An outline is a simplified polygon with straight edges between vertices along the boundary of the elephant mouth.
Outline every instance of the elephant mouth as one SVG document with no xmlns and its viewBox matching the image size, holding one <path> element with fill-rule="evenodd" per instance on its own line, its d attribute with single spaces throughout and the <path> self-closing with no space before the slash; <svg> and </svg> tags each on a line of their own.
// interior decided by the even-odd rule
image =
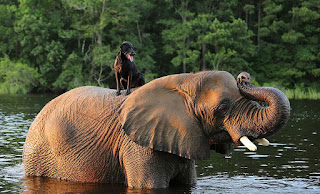
<svg viewBox="0 0 320 194">
<path fill-rule="evenodd" d="M 258 143 L 259 143 L 264 146 L 269 146 L 270 143 L 269 142 L 266 138 L 255 138 L 248 136 L 243 135 L 243 136 L 238 139 L 240 140 L 234 141 L 233 140 L 231 136 L 226 130 L 223 130 L 211 135 L 209 139 L 209 142 L 211 149 L 215 150 L 216 152 L 224 154 L 229 155 L 230 151 L 230 147 L 226 146 L 234 142 L 239 145 L 241 143 L 251 151 L 255 151 L 257 150 L 257 146 L 252 142 L 255 141 Z"/>
<path fill-rule="evenodd" d="M 213 144 L 217 144 L 232 143 L 233 141 L 229 133 L 224 129 L 223 130 L 219 130 L 219 131 L 215 133 L 210 135 L 209 141 L 210 145 Z"/>
<path fill-rule="evenodd" d="M 246 136 L 242 136 L 239 141 L 246 147 L 251 151 L 255 151 L 257 150 L 257 146 Z M 266 138 L 260 138 L 262 139 L 258 139 L 254 140 L 256 141 L 264 146 L 269 146 L 270 143 L 269 142 Z"/>
</svg>

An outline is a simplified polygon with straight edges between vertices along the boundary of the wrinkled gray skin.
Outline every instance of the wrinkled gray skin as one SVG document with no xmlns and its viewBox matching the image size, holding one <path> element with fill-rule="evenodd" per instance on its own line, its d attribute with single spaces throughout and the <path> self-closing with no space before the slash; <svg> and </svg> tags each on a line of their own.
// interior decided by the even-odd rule
<svg viewBox="0 0 320 194">
<path fill-rule="evenodd" d="M 116 183 L 122 183 L 134 188 L 167 188 L 171 182 L 177 182 L 183 184 L 195 184 L 196 177 L 194 160 L 209 159 L 210 147 L 221 153 L 225 153 L 230 146 L 223 146 L 232 143 L 239 144 L 239 138 L 245 135 L 251 140 L 268 136 L 279 130 L 288 120 L 290 109 L 289 101 L 280 90 L 272 88 L 255 88 L 246 82 L 246 75 L 238 77 L 239 84 L 228 72 L 210 71 L 193 74 L 186 74 L 172 75 L 157 79 L 135 90 L 128 96 L 116 96 L 116 90 L 88 86 L 77 88 L 63 94 L 49 102 L 38 115 L 30 127 L 24 147 L 23 158 L 26 176 L 41 176 L 87 182 Z M 250 99 L 267 101 L 270 107 L 263 107 Z"/>
</svg>

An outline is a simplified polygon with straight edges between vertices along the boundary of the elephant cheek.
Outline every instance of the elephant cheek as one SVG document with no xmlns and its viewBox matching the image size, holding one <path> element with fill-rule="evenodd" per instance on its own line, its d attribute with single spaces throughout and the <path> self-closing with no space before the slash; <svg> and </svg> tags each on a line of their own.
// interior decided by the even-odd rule
<svg viewBox="0 0 320 194">
<path fill-rule="evenodd" d="M 226 125 L 226 129 L 231 137 L 234 143 L 238 145 L 244 144 L 242 143 L 241 143 L 240 139 L 245 136 L 252 140 L 251 138 L 256 139 L 259 137 L 259 131 L 258 131 L 253 128 L 249 128 L 244 127 L 240 124 L 230 124 L 230 123 Z"/>
<path fill-rule="evenodd" d="M 238 145 L 240 145 L 240 139 L 241 137 L 246 135 L 242 129 L 241 131 L 241 126 L 240 126 L 236 124 L 232 124 L 230 121 L 226 121 L 228 122 L 225 122 L 225 127 L 227 131 L 231 137 L 233 142 Z"/>
</svg>

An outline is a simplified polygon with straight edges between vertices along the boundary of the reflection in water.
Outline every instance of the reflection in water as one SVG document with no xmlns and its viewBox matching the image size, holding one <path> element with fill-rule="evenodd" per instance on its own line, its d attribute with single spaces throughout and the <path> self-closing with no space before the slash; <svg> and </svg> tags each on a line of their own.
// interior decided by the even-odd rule
<svg viewBox="0 0 320 194">
<path fill-rule="evenodd" d="M 42 108 L 54 96 L 46 95 L 0 95 L 0 192 L 16 193 L 20 192 L 27 193 L 40 193 L 44 192 L 63 193 L 67 192 L 80 193 L 214 193 L 256 193 L 260 192 L 267 193 L 278 193 L 282 192 L 291 193 L 320 193 L 320 161 L 319 148 L 320 101 L 291 101 L 292 109 L 292 115 L 286 127 L 275 136 L 268 138 L 271 143 L 269 147 L 258 146 L 258 152 L 250 152 L 243 146 L 235 147 L 231 157 L 226 158 L 222 155 L 212 152 L 209 160 L 203 161 L 197 161 L 197 168 L 198 180 L 196 185 L 192 186 L 178 186 L 174 185 L 167 189 L 146 190 L 132 189 L 126 187 L 120 184 L 100 184 L 82 183 L 37 177 L 24 177 L 24 171 L 22 163 L 22 154 L 23 146 L 28 128 L 37 114 Z"/>
<path fill-rule="evenodd" d="M 214 176 L 207 176 L 199 179 L 196 185 L 192 186 L 178 186 L 174 185 L 167 189 L 136 189 L 128 188 L 120 184 L 105 184 L 81 183 L 38 177 L 31 177 L 23 178 L 24 186 L 22 189 L 22 193 L 41 193 L 45 191 L 47 193 L 130 193 L 172 193 L 244 193 L 256 193 L 259 191 L 263 191 L 263 193 L 276 193 L 283 192 L 296 193 L 300 192 L 305 193 L 316 193 L 319 188 L 315 183 L 310 185 L 309 180 L 300 178 L 294 179 L 282 179 L 280 180 L 268 177 L 246 176 L 239 176 L 231 177 L 223 175 L 218 175 Z"/>
<path fill-rule="evenodd" d="M 74 192 L 78 193 L 89 192 L 89 191 L 93 193 L 101 192 L 102 193 L 108 191 L 111 193 L 121 193 L 125 192 L 125 187 L 121 186 L 122 185 L 111 184 L 107 187 L 103 184 L 78 183 L 76 182 L 53 179 L 38 177 L 28 177 L 21 180 L 25 183 L 24 189 L 23 187 L 22 189 L 26 190 L 22 193 L 34 192 L 34 193 L 46 191 L 48 193 L 69 193 Z"/>
<path fill-rule="evenodd" d="M 188 186 L 182 187 L 176 186 L 166 189 L 135 189 L 129 188 L 121 184 L 110 184 L 88 183 L 83 183 L 68 181 L 38 177 L 27 177 L 22 179 L 25 185 L 22 193 L 30 193 L 28 192 L 37 193 L 41 193 L 45 191 L 47 193 L 116 193 L 158 193 L 171 193 L 175 192 L 182 193 L 189 192 L 191 188 Z"/>
</svg>

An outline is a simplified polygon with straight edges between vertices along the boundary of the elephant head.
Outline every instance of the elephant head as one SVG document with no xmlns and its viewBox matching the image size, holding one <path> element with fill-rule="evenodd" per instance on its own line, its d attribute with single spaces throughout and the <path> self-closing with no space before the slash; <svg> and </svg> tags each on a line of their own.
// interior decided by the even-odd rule
<svg viewBox="0 0 320 194">
<path fill-rule="evenodd" d="M 134 91 L 124 102 L 120 108 L 120 121 L 124 130 L 131 140 L 138 144 L 155 150 L 167 152 L 191 159 L 207 159 L 210 154 L 210 144 L 221 144 L 228 143 L 245 144 L 249 149 L 254 150 L 254 144 L 250 141 L 263 138 L 273 134 L 279 130 L 287 122 L 290 112 L 290 105 L 288 100 L 284 94 L 279 90 L 274 88 L 260 87 L 254 87 L 249 84 L 250 76 L 245 73 L 240 74 L 238 78 L 238 84 L 231 74 L 221 71 L 206 71 L 195 74 L 182 74 L 163 77 L 155 80 Z M 268 103 L 268 107 L 261 106 L 257 101 L 262 101 Z"/>
</svg>

